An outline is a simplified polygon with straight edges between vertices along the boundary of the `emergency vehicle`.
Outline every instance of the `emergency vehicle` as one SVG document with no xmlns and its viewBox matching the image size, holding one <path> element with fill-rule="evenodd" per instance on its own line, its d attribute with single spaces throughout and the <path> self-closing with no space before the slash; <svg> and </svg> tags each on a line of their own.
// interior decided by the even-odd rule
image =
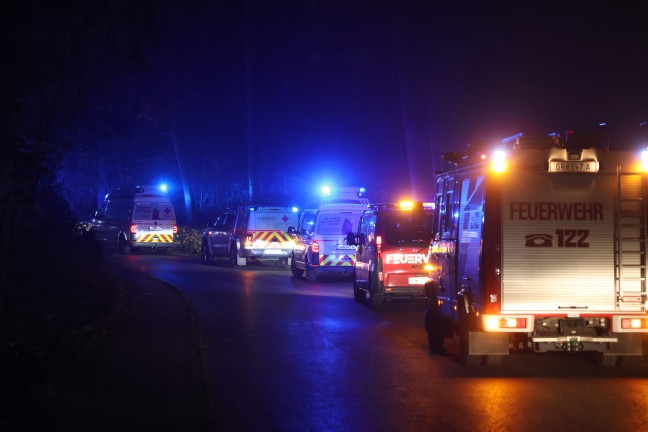
<svg viewBox="0 0 648 432">
<path fill-rule="evenodd" d="M 226 257 L 231 267 L 247 265 L 248 261 L 256 261 L 260 262 L 275 261 L 279 262 L 282 267 L 287 267 L 291 258 L 294 243 L 292 235 L 288 233 L 288 228 L 295 226 L 298 220 L 298 208 L 271 206 L 241 206 L 236 209 L 225 212 L 216 221 L 203 231 L 201 241 L 201 258 L 203 262 L 208 264 L 218 257 Z"/>
<path fill-rule="evenodd" d="M 373 204 L 362 212 L 357 233 L 352 242 L 357 245 L 353 286 L 355 300 L 377 308 L 381 307 L 385 301 L 390 301 L 397 298 L 406 298 L 425 297 L 424 285 L 428 279 L 428 250 L 432 234 L 433 206 L 429 203 L 405 201 L 399 203 L 385 204 Z"/>
<path fill-rule="evenodd" d="M 167 193 L 159 186 L 146 185 L 142 186 L 125 186 L 119 187 L 107 194 L 101 208 L 95 212 L 92 222 L 95 239 L 107 247 L 116 247 L 125 253 L 142 249 L 153 249 L 164 252 L 168 249 L 176 246 L 177 226 L 175 212 Z"/>
<path fill-rule="evenodd" d="M 295 233 L 296 239 L 292 258 L 291 269 L 293 276 L 298 277 L 305 275 L 309 281 L 316 281 L 318 276 L 322 274 L 337 274 L 352 275 L 356 251 L 356 245 L 347 243 L 348 235 L 356 230 L 362 211 L 366 209 L 369 201 L 365 196 L 365 188 L 341 187 L 338 191 L 325 192 L 316 208 L 304 210 L 301 216 Z"/>
<path fill-rule="evenodd" d="M 571 352 L 590 351 L 601 366 L 618 365 L 624 357 L 642 355 L 642 334 L 648 332 L 646 277 L 646 180 L 647 154 L 632 152 L 592 147 L 592 142 L 575 146 L 556 135 L 534 138 L 520 134 L 505 140 L 492 157 L 452 153 L 456 168 L 436 176 L 436 236 L 430 246 L 431 280 L 426 284 L 427 304 L 425 323 L 430 349 L 437 352 L 443 348 L 444 339 L 458 332 L 462 362 L 467 365 L 500 363 L 503 356 L 515 350 L 542 352 L 560 351 Z"/>
</svg>

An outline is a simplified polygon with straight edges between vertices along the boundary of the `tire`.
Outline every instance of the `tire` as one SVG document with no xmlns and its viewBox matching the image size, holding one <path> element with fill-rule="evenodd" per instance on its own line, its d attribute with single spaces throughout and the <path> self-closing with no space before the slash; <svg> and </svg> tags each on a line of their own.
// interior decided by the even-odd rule
<svg viewBox="0 0 648 432">
<path fill-rule="evenodd" d="M 296 266 L 294 256 L 293 259 L 291 261 L 291 266 L 290 264 L 292 275 L 295 277 L 300 278 L 303 276 L 304 270 L 302 269 L 297 268 Z"/>
<path fill-rule="evenodd" d="M 204 241 L 201 245 L 201 261 L 206 264 L 211 264 L 213 261 L 213 257 L 209 251 L 209 250 L 206 243 Z"/>
<path fill-rule="evenodd" d="M 228 260 L 229 266 L 234 269 L 237 265 L 237 249 L 235 244 L 230 245 Z"/>
<path fill-rule="evenodd" d="M 364 291 L 359 288 L 354 273 L 353 278 L 353 288 L 354 300 L 360 303 L 364 303 L 366 295 Z"/>
<path fill-rule="evenodd" d="M 470 367 L 477 366 L 482 363 L 482 355 L 473 355 L 469 354 L 470 350 L 470 340 L 469 336 L 470 330 L 470 325 L 469 318 L 460 301 L 459 314 L 459 325 L 460 347 L 460 362 L 464 365 Z"/>
<path fill-rule="evenodd" d="M 123 254 L 130 254 L 131 250 L 131 246 L 129 245 L 128 244 L 126 239 L 121 235 L 120 235 L 118 243 L 119 251 Z"/>
<path fill-rule="evenodd" d="M 624 356 L 620 355 L 608 355 L 597 353 L 595 357 L 595 361 L 598 366 L 603 367 L 616 367 L 622 365 Z"/>
<path fill-rule="evenodd" d="M 435 312 L 427 309 L 425 316 L 425 328 L 427 332 L 429 351 L 437 354 L 444 352 L 444 336 L 442 324 L 442 317 Z"/>
<path fill-rule="evenodd" d="M 307 271 L 306 276 L 307 280 L 310 282 L 316 282 L 318 277 L 317 272 L 313 269 L 311 267 L 311 269 Z"/>
<path fill-rule="evenodd" d="M 384 306 L 384 296 L 375 294 L 373 288 L 373 277 L 370 273 L 367 288 L 368 297 L 366 301 L 368 305 L 371 309 L 378 310 L 382 309 Z"/>
</svg>

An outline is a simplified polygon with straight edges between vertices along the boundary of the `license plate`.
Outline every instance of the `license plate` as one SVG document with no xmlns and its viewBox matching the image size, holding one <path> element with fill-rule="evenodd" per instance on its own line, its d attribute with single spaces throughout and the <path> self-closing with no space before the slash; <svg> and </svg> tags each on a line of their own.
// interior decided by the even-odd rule
<svg viewBox="0 0 648 432">
<path fill-rule="evenodd" d="M 557 173 L 564 172 L 572 172 L 595 173 L 599 171 L 599 165 L 597 161 L 554 161 L 556 160 L 550 162 L 549 167 L 549 172 Z"/>
<path fill-rule="evenodd" d="M 428 278 L 429 277 L 409 277 L 409 284 L 412 285 L 423 285 L 427 282 Z"/>
<path fill-rule="evenodd" d="M 285 253 L 284 251 L 276 249 L 268 249 L 264 251 L 265 256 L 266 255 L 284 255 Z"/>
<path fill-rule="evenodd" d="M 161 231 L 162 229 L 162 227 L 156 226 L 151 226 L 150 228 L 149 226 L 149 231 Z"/>
</svg>

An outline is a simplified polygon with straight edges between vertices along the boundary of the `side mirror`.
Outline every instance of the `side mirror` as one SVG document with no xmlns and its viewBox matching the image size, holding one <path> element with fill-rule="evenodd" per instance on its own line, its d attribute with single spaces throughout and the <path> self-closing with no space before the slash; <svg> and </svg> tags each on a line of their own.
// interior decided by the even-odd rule
<svg viewBox="0 0 648 432">
<path fill-rule="evenodd" d="M 352 232 L 348 232 L 346 236 L 346 241 L 347 245 L 357 245 L 356 240 L 356 235 Z"/>
</svg>

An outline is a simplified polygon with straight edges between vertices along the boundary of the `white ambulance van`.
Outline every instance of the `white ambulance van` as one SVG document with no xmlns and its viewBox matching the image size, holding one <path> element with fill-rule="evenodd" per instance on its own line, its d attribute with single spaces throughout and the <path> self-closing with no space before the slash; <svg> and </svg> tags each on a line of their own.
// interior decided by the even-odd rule
<svg viewBox="0 0 648 432">
<path fill-rule="evenodd" d="M 365 192 L 364 188 L 344 187 L 322 198 L 318 206 L 303 211 L 295 232 L 296 239 L 291 262 L 291 269 L 293 276 L 298 277 L 306 276 L 309 281 L 316 281 L 318 276 L 324 274 L 338 274 L 353 275 L 356 252 L 356 246 L 348 241 L 348 234 L 356 232 L 362 211 L 369 205 L 369 200 L 364 196 Z"/>
<path fill-rule="evenodd" d="M 167 193 L 157 186 L 144 185 L 146 186 L 126 186 L 117 188 L 106 195 L 103 205 L 96 212 L 93 219 L 93 228 L 95 239 L 108 248 L 117 248 L 125 253 L 140 249 L 155 250 L 163 252 L 176 245 L 177 226 L 175 212 Z"/>
</svg>

